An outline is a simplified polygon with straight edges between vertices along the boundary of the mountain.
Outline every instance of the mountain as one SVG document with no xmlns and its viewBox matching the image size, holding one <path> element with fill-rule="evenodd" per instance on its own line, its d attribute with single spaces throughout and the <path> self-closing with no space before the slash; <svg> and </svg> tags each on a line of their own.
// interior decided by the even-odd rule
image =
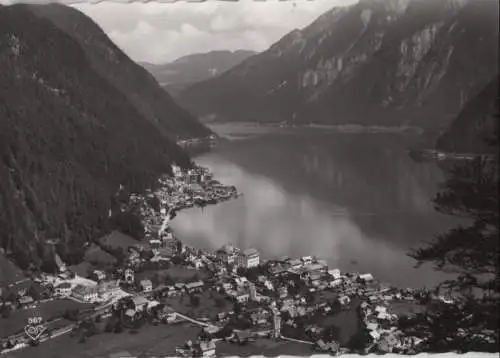
<svg viewBox="0 0 500 358">
<path fill-rule="evenodd" d="M 56 248 L 60 256 L 70 265 L 78 263 L 84 256 L 84 243 L 98 237 L 109 228 L 108 211 L 113 205 L 113 197 L 122 183 L 128 191 L 139 192 L 154 185 L 158 174 L 170 172 L 170 164 L 175 162 L 185 167 L 191 165 L 190 159 L 182 149 L 158 128 L 158 124 L 147 119 L 123 92 L 96 71 L 96 58 L 91 58 L 79 42 L 46 19 L 35 16 L 28 5 L 0 6 L 0 123 L 0 245 L 9 257 L 13 257 L 23 269 L 32 264 L 39 266 L 46 260 L 52 260 L 54 247 L 48 243 L 54 239 L 59 242 Z M 165 107 L 167 118 L 177 115 L 176 107 Z"/>
<path fill-rule="evenodd" d="M 110 83 L 128 99 L 142 116 L 155 124 L 163 133 L 172 137 L 187 138 L 207 136 L 212 132 L 185 110 L 176 104 L 170 96 L 158 84 L 151 74 L 124 54 L 107 36 L 94 21 L 74 8 L 57 4 L 49 5 L 31 5 L 28 9 L 38 16 L 48 19 L 78 42 L 83 49 L 93 69 Z"/>
<path fill-rule="evenodd" d="M 242 63 L 217 77 L 191 86 L 178 95 L 179 102 L 198 116 L 214 118 L 221 121 L 297 122 L 302 123 L 384 125 L 413 125 L 429 130 L 440 130 L 448 126 L 468 99 L 473 97 L 498 74 L 498 0 L 362 0 L 355 5 L 335 8 L 325 13 L 305 29 L 292 31 L 265 51 L 249 58 Z"/>
<path fill-rule="evenodd" d="M 194 54 L 182 57 L 170 63 L 158 65 L 147 63 L 140 63 L 143 67 L 149 71 L 166 90 L 174 96 L 190 85 L 210 78 L 220 74 L 241 63 L 246 59 L 257 52 L 242 50 L 232 51 L 215 51 L 199 54 Z"/>
<path fill-rule="evenodd" d="M 491 150 L 487 142 L 490 138 L 494 130 L 498 130 L 499 114 L 499 76 L 489 83 L 479 94 L 466 103 L 463 109 L 447 131 L 440 136 L 437 142 L 436 147 L 441 150 L 452 152 L 479 153 Z"/>
</svg>

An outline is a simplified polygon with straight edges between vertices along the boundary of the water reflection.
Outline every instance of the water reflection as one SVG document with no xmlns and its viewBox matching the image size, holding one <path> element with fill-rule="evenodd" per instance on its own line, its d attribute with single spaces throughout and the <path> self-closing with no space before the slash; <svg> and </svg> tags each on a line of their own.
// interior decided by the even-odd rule
<svg viewBox="0 0 500 358">
<path fill-rule="evenodd" d="M 230 241 L 241 247 L 256 247 L 267 257 L 314 255 L 327 259 L 331 265 L 346 270 L 371 271 L 383 280 L 403 285 L 431 285 L 443 278 L 429 268 L 414 270 L 412 266 L 414 262 L 405 255 L 408 249 L 450 226 L 452 222 L 434 212 L 430 201 L 442 176 L 440 170 L 429 164 L 415 164 L 405 154 L 405 140 L 395 136 L 342 135 L 280 136 L 272 135 L 235 142 L 197 159 L 202 164 L 210 167 L 221 181 L 235 185 L 245 194 L 242 198 L 202 210 L 194 209 L 179 213 L 173 224 L 184 240 L 198 246 L 214 248 Z"/>
</svg>

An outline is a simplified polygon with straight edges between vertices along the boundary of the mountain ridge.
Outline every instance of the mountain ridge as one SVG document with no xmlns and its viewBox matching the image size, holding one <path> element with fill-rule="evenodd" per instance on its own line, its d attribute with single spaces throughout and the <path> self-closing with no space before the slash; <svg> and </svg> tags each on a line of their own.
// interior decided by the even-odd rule
<svg viewBox="0 0 500 358">
<path fill-rule="evenodd" d="M 54 257 L 54 247 L 50 243 L 51 239 L 57 238 L 56 252 L 70 265 L 79 263 L 84 257 L 85 244 L 100 236 L 114 225 L 107 214 L 113 206 L 116 191 L 123 184 L 128 191 L 139 192 L 156 184 L 159 175 L 171 172 L 172 162 L 188 168 L 191 164 L 189 156 L 153 123 L 142 115 L 123 93 L 97 72 L 79 42 L 48 20 L 32 13 L 29 5 L 18 4 L 0 7 L 0 136 L 0 246 L 23 269 L 31 266 L 38 267 Z"/>
<path fill-rule="evenodd" d="M 175 96 L 182 90 L 190 85 L 212 77 L 225 71 L 239 64 L 256 53 L 255 51 L 243 50 L 237 50 L 233 51 L 225 50 L 216 50 L 205 53 L 196 53 L 181 57 L 171 62 L 157 65 L 143 62 L 139 63 L 155 77 L 160 84 L 166 91 Z"/>
<path fill-rule="evenodd" d="M 100 27 L 90 17 L 71 7 L 58 4 L 49 4 L 47 5 L 29 5 L 28 9 L 36 15 L 49 20 L 59 28 L 68 34 L 78 42 L 84 50 L 95 71 L 105 78 L 117 89 L 126 96 L 129 101 L 135 106 L 141 115 L 152 122 L 160 131 L 174 139 L 182 139 L 208 136 L 212 132 L 187 111 L 176 103 L 169 94 L 165 93 L 151 74 L 133 61 L 119 48 L 111 41 Z"/>
<path fill-rule="evenodd" d="M 420 0 L 396 0 L 392 1 L 364 1 L 352 6 L 331 9 L 304 29 L 292 31 L 263 52 L 253 56 L 218 77 L 198 83 L 186 89 L 178 96 L 179 102 L 199 117 L 212 117 L 224 121 L 297 122 L 302 123 L 382 125 L 413 125 L 429 130 L 442 131 L 454 119 L 466 101 L 476 95 L 498 72 L 498 3 L 487 0 L 478 2 L 450 0 L 436 2 Z"/>
</svg>

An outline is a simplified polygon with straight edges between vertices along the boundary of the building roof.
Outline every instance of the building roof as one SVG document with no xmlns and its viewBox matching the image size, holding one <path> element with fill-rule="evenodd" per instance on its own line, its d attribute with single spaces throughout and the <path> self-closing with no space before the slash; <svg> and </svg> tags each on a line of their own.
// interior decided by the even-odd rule
<svg viewBox="0 0 500 358">
<path fill-rule="evenodd" d="M 71 284 L 68 282 L 65 282 L 61 283 L 54 288 L 62 289 L 71 288 Z"/>
<path fill-rule="evenodd" d="M 201 287 L 204 285 L 203 281 L 199 281 L 195 282 L 188 283 L 184 286 L 188 289 L 189 289 Z"/>
<path fill-rule="evenodd" d="M 96 287 L 92 287 L 83 285 L 82 284 L 78 284 L 72 289 L 73 293 L 82 294 L 92 294 L 96 292 L 97 292 Z"/>
<path fill-rule="evenodd" d="M 147 285 L 152 285 L 152 281 L 148 279 L 143 279 L 145 280 L 141 280 L 140 283 L 140 284 L 144 286 Z"/>
<path fill-rule="evenodd" d="M 30 303 L 34 301 L 34 299 L 30 296 L 22 296 L 24 297 L 20 297 L 19 300 L 20 303 Z"/>
<path fill-rule="evenodd" d="M 136 296 L 135 295 L 132 299 L 135 305 L 135 306 L 139 306 L 147 304 L 149 302 L 144 296 L 140 295 Z"/>
<path fill-rule="evenodd" d="M 245 250 L 244 250 L 242 254 L 245 256 L 258 256 L 259 254 L 259 253 L 256 249 L 252 248 L 250 248 Z"/>
</svg>

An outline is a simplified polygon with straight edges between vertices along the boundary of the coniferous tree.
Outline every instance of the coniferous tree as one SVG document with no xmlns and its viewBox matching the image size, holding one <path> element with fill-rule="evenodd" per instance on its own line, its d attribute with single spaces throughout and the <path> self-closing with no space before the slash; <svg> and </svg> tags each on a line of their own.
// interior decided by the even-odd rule
<svg viewBox="0 0 500 358">
<path fill-rule="evenodd" d="M 499 183 L 498 164 L 498 155 L 488 157 L 481 156 L 456 166 L 452 169 L 442 191 L 434 199 L 435 207 L 439 212 L 467 219 L 467 224 L 461 225 L 439 235 L 426 246 L 412 251 L 409 255 L 417 261 L 417 266 L 426 263 L 435 263 L 436 269 L 454 273 L 455 277 L 442 283 L 440 286 L 455 294 L 459 299 L 455 305 L 444 305 L 434 313 L 428 313 L 426 317 L 419 317 L 420 322 L 425 322 L 423 329 L 429 333 L 425 349 L 432 351 L 445 351 L 451 349 L 459 349 L 463 351 L 498 349 L 498 338 L 499 270 L 499 256 L 498 187 Z M 498 149 L 498 116 L 493 137 L 487 142 Z"/>
</svg>

